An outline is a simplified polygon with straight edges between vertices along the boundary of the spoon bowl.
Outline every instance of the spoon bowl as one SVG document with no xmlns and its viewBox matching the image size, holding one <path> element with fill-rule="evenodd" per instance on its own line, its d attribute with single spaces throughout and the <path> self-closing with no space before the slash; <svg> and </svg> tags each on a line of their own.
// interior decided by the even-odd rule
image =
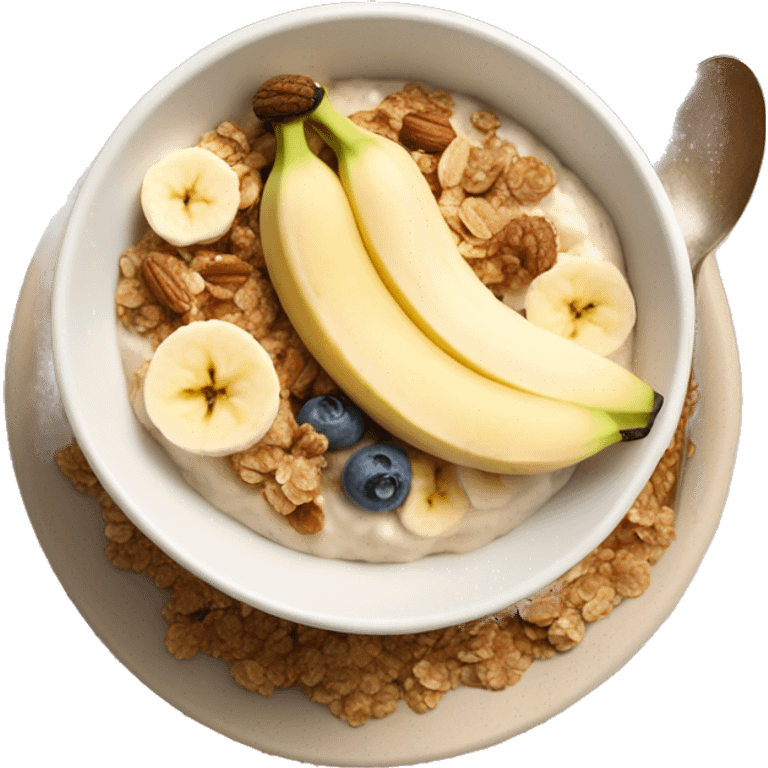
<svg viewBox="0 0 768 768">
<path fill-rule="evenodd" d="M 696 82 L 677 112 L 672 135 L 665 153 L 655 167 L 669 196 L 688 249 L 695 281 L 705 257 L 719 245 L 738 221 L 750 198 L 760 170 L 765 144 L 765 103 L 761 88 L 752 70 L 735 57 L 722 56 L 706 59 L 698 65 Z"/>
</svg>

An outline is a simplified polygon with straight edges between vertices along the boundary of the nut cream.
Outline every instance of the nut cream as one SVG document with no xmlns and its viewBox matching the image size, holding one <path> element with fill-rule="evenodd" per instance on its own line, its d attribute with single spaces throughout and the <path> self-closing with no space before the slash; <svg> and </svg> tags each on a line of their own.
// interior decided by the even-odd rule
<svg viewBox="0 0 768 768">
<path fill-rule="evenodd" d="M 260 488 L 240 481 L 227 457 L 206 457 L 185 451 L 163 438 L 145 412 L 141 388 L 131 387 L 132 404 L 139 419 L 170 456 L 187 482 L 215 507 L 266 538 L 291 548 L 321 557 L 374 562 L 407 562 L 435 553 L 473 551 L 517 527 L 564 487 L 575 468 L 571 467 L 541 475 L 501 476 L 459 466 L 457 477 L 469 501 L 468 511 L 458 523 L 437 536 L 417 536 L 402 525 L 398 511 L 369 512 L 351 503 L 341 487 L 341 475 L 347 458 L 360 447 L 377 439 L 370 431 L 353 447 L 325 453 L 327 465 L 322 472 L 321 497 L 325 520 L 322 530 L 312 535 L 303 535 L 292 528 L 263 498 Z M 558 253 L 602 258 L 623 270 L 623 259 L 618 238 L 607 212 L 582 183 L 551 154 L 534 136 L 502 115 L 497 135 L 515 145 L 519 154 L 537 158 L 554 169 L 558 185 L 540 201 L 523 207 L 524 214 L 546 217 L 553 225 L 558 237 Z M 356 80 L 338 83 L 329 88 L 330 97 L 339 111 L 347 114 L 376 107 L 386 95 L 403 87 L 401 82 Z M 152 354 L 149 342 L 119 325 L 118 332 L 128 381 Z M 456 96 L 451 123 L 457 134 L 477 143 L 481 136 L 469 117 L 486 107 L 470 97 Z M 525 308 L 526 287 L 504 291 L 503 300 L 516 311 Z M 626 367 L 631 363 L 632 335 L 610 358 Z"/>
</svg>

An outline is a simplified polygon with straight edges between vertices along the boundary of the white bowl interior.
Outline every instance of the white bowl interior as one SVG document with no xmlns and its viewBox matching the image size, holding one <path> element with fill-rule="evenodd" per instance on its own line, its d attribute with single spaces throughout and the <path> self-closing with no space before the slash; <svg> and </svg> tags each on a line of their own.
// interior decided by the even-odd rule
<svg viewBox="0 0 768 768">
<path fill-rule="evenodd" d="M 244 28 L 209 46 L 168 75 L 131 110 L 95 160 L 73 210 L 57 266 L 53 297 L 54 360 L 63 402 L 77 440 L 106 489 L 140 529 L 180 563 L 226 593 L 276 615 L 324 628 L 380 634 L 423 630 L 446 626 L 497 611 L 541 589 L 576 563 L 613 529 L 640 491 L 672 437 L 687 386 L 692 349 L 694 302 L 687 254 L 665 193 L 645 156 L 615 116 L 576 78 L 537 50 L 499 30 L 455 14 L 399 4 L 354 3 L 314 8 L 281 16 Z M 638 307 L 636 371 L 667 399 L 653 430 L 645 440 L 612 447 L 583 464 L 560 495 L 521 527 L 472 554 L 433 556 L 407 565 L 380 565 L 325 560 L 291 551 L 264 539 L 213 508 L 186 485 L 166 455 L 137 423 L 129 405 L 117 346 L 113 298 L 119 253 L 140 235 L 144 226 L 137 195 L 145 169 L 170 148 L 191 145 L 221 120 L 247 114 L 254 91 L 267 77 L 284 72 L 305 73 L 320 81 L 359 76 L 404 78 L 474 95 L 521 123 L 544 141 L 588 185 L 610 212 L 620 237 Z"/>
</svg>

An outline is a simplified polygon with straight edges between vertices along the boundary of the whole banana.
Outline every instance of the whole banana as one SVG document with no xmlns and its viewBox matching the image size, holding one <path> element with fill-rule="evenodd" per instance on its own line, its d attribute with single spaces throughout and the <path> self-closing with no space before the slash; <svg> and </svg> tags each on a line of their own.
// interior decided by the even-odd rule
<svg viewBox="0 0 768 768">
<path fill-rule="evenodd" d="M 487 471 L 514 474 L 533 474 L 571 465 L 619 441 L 643 436 L 649 428 L 647 414 L 616 414 L 535 395 L 498 383 L 473 371 L 442 350 L 415 325 L 389 291 L 370 260 L 339 178 L 308 146 L 303 119 L 275 125 L 278 153 L 262 194 L 260 217 L 262 243 L 269 274 L 287 315 L 311 353 L 337 383 L 369 416 L 398 438 L 441 459 Z"/>
<path fill-rule="evenodd" d="M 411 318 L 437 345 L 463 364 L 498 382 L 551 398 L 617 412 L 649 413 L 658 405 L 659 397 L 649 385 L 620 365 L 532 323 L 500 301 L 479 280 L 459 252 L 425 178 L 405 149 L 395 142 L 358 127 L 334 108 L 326 93 L 309 119 L 337 155 L 340 176 L 371 259 L 388 289 Z"/>
</svg>

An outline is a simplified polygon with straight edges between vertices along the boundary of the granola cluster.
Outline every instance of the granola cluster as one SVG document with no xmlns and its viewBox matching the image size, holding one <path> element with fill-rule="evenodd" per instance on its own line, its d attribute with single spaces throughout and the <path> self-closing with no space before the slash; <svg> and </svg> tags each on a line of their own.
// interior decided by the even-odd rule
<svg viewBox="0 0 768 768">
<path fill-rule="evenodd" d="M 554 266 L 557 254 L 557 232 L 547 217 L 536 213 L 534 206 L 555 188 L 556 178 L 553 168 L 534 157 L 519 155 L 515 146 L 497 135 L 500 122 L 496 114 L 483 110 L 475 112 L 469 119 L 482 138 L 478 145 L 446 129 L 454 104 L 450 94 L 440 91 L 429 92 L 419 84 L 408 84 L 401 91 L 386 97 L 376 109 L 358 112 L 350 116 L 356 124 L 406 145 L 430 185 L 443 215 L 454 234 L 459 250 L 481 280 L 500 298 L 509 291 L 525 287 L 539 274 Z"/>
<path fill-rule="evenodd" d="M 423 633 L 383 636 L 358 635 L 326 631 L 271 616 L 223 594 L 182 568 L 137 530 L 102 488 L 76 443 L 58 452 L 57 465 L 79 491 L 89 494 L 99 503 L 105 526 L 106 556 L 115 567 L 145 574 L 170 595 L 161 613 L 167 624 L 165 648 L 178 659 L 189 659 L 201 652 L 229 662 L 231 677 L 247 690 L 269 697 L 276 689 L 296 687 L 353 728 L 373 719 L 393 714 L 401 700 L 417 714 L 433 709 L 445 694 L 461 685 L 499 691 L 516 683 L 532 663 L 572 649 L 584 639 L 588 624 L 606 618 L 623 599 L 639 597 L 650 585 L 651 569 L 675 537 L 675 512 L 668 503 L 675 484 L 683 450 L 688 450 L 685 427 L 698 399 L 698 389 L 692 381 L 674 439 L 644 489 L 618 527 L 593 552 L 545 590 L 499 614 L 460 625 Z"/>
</svg>

